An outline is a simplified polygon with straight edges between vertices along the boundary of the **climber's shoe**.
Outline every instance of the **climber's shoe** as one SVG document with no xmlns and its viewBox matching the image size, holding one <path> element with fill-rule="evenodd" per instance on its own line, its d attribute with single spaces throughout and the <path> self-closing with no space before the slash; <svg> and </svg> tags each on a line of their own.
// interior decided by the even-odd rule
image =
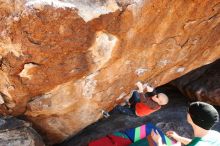
<svg viewBox="0 0 220 146">
<path fill-rule="evenodd" d="M 110 117 L 109 113 L 106 111 L 103 110 L 101 111 L 103 116 L 106 118 Z"/>
</svg>

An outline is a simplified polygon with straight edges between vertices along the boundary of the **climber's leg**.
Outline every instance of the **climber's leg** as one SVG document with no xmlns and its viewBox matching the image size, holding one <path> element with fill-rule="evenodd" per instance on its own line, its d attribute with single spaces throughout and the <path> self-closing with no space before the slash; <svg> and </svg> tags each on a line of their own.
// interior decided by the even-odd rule
<svg viewBox="0 0 220 146">
<path fill-rule="evenodd" d="M 134 110 L 132 109 L 127 105 L 125 106 L 117 105 L 115 108 L 116 110 L 123 114 L 125 114 L 131 116 L 135 116 L 136 117 Z"/>
<path fill-rule="evenodd" d="M 140 102 L 140 97 L 138 92 L 136 91 L 134 91 L 130 99 L 129 100 L 130 106 L 134 111 L 136 103 Z"/>
</svg>

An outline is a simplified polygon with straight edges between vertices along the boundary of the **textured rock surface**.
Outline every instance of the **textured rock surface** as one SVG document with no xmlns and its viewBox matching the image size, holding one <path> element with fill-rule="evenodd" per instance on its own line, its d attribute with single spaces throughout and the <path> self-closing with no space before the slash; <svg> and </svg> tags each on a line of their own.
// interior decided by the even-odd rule
<svg viewBox="0 0 220 146">
<path fill-rule="evenodd" d="M 0 112 L 3 114 L 26 115 L 45 136 L 46 140 L 51 143 L 59 142 L 76 133 L 85 127 L 101 118 L 101 109 L 109 110 L 113 108 L 116 103 L 116 99 L 129 93 L 134 87 L 134 83 L 139 80 L 145 80 L 156 86 L 166 83 L 196 68 L 214 61 L 220 56 L 220 13 L 220 0 L 171 1 L 153 0 L 125 0 L 121 1 L 103 0 L 98 1 L 90 0 L 81 1 L 77 0 L 47 0 L 43 1 L 31 0 L 0 0 L 0 51 L 1 59 L 0 82 L 1 102 Z"/>
<path fill-rule="evenodd" d="M 1 118 L 0 121 L 0 146 L 44 146 L 44 144 L 41 138 L 37 133 L 36 131 L 31 128 L 30 124 L 21 120 L 14 118 L 6 117 L 8 118 Z"/>
<path fill-rule="evenodd" d="M 212 104 L 220 106 L 220 60 L 218 60 L 213 63 L 202 67 L 192 71 L 185 75 L 171 82 L 175 85 L 175 86 L 179 88 L 181 92 L 188 96 L 191 100 L 195 101 L 196 100 L 208 102 Z"/>
</svg>

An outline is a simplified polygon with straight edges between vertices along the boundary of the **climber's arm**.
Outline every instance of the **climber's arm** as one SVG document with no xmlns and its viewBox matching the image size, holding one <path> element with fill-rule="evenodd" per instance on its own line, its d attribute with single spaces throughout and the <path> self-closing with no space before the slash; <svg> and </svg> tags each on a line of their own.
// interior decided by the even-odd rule
<svg viewBox="0 0 220 146">
<path fill-rule="evenodd" d="M 136 85 L 138 88 L 139 95 L 140 99 L 140 102 L 144 102 L 146 100 L 145 97 L 145 96 L 143 92 L 144 88 L 142 83 L 141 82 L 137 82 Z"/>
<path fill-rule="evenodd" d="M 141 82 L 137 82 L 135 85 L 138 87 L 138 91 L 139 93 L 143 93 L 144 87 L 143 89 L 143 84 Z"/>
<path fill-rule="evenodd" d="M 143 86 L 145 92 L 153 92 L 155 90 L 154 87 L 151 86 L 147 83 L 146 82 Z"/>
</svg>

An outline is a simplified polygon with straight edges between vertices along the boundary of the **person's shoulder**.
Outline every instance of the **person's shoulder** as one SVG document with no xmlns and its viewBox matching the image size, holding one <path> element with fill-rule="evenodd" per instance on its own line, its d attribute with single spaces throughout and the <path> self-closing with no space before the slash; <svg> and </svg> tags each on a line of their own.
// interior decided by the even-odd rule
<svg viewBox="0 0 220 146">
<path fill-rule="evenodd" d="M 220 133 L 217 131 L 213 130 L 209 130 L 208 134 L 204 137 L 204 138 L 208 140 L 213 139 L 219 140 L 218 139 L 220 140 Z"/>
<path fill-rule="evenodd" d="M 220 133 L 219 132 L 214 130 L 210 130 L 208 134 L 204 139 L 206 141 L 213 146 L 220 146 Z"/>
<path fill-rule="evenodd" d="M 217 136 L 220 138 L 220 132 L 214 130 L 210 130 L 209 133 L 210 136 L 214 136 L 212 135 Z"/>
</svg>

